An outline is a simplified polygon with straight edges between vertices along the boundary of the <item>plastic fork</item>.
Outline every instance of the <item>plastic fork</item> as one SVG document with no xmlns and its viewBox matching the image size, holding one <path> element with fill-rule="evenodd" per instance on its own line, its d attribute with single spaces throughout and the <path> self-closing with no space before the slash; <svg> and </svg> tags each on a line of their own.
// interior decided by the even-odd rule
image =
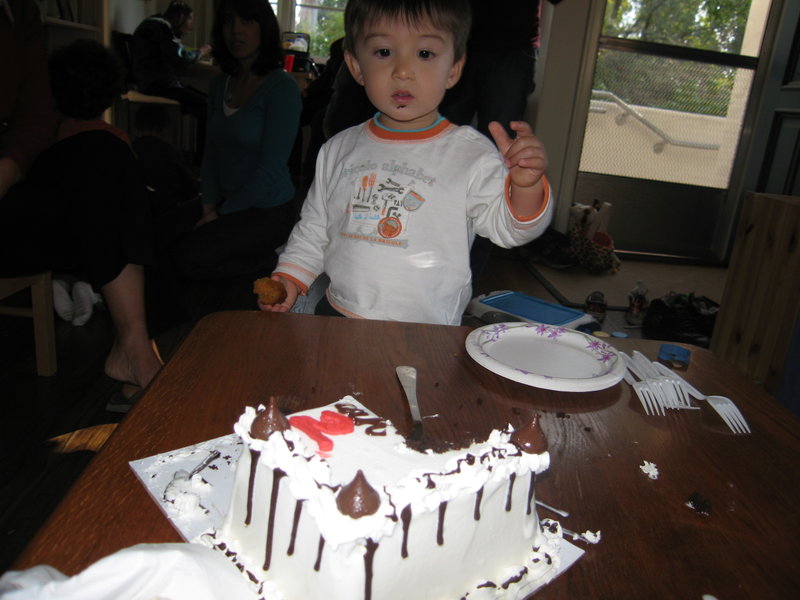
<svg viewBox="0 0 800 600">
<path fill-rule="evenodd" d="M 692 386 L 676 373 L 660 363 L 654 363 L 655 368 L 662 373 L 668 372 L 678 380 L 682 389 L 687 393 L 699 400 L 705 400 L 714 409 L 733 432 L 742 434 L 751 432 L 749 426 L 746 421 L 741 412 L 731 399 L 723 396 L 706 396 Z"/>
<path fill-rule="evenodd" d="M 639 381 L 632 384 L 634 390 L 641 402 L 646 414 L 651 415 L 664 415 L 664 409 L 663 404 L 656 394 L 654 390 L 647 381 Z"/>
<path fill-rule="evenodd" d="M 706 399 L 709 403 L 725 422 L 731 430 L 735 433 L 743 434 L 751 432 L 749 426 L 738 408 L 731 399 L 721 396 L 708 396 Z"/>
<path fill-rule="evenodd" d="M 665 408 L 678 409 L 699 409 L 696 407 L 692 406 L 686 390 L 681 387 L 681 381 L 670 371 L 664 372 L 657 368 L 660 364 L 654 361 L 651 362 L 647 357 L 640 352 L 634 350 L 632 361 L 645 377 L 647 381 L 652 381 L 654 386 L 659 390 Z"/>
</svg>

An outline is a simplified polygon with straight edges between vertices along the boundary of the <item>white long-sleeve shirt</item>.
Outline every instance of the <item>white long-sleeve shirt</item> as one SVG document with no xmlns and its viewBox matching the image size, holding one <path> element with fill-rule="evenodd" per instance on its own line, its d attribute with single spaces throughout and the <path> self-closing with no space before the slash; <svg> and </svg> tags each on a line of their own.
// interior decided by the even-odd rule
<svg viewBox="0 0 800 600">
<path fill-rule="evenodd" d="M 458 127 L 445 120 L 423 132 L 402 132 L 386 130 L 372 120 L 339 133 L 325 144 L 318 155 L 315 178 L 301 212 L 301 219 L 296 225 L 274 272 L 291 278 L 304 293 L 318 275 L 326 271 L 331 281 L 327 294 L 332 307 L 349 317 L 458 325 L 472 294 L 469 252 L 476 233 L 505 248 L 522 245 L 542 234 L 552 219 L 553 203 L 547 184 L 542 210 L 533 217 L 518 218 L 513 214 L 508 199 L 508 175 L 497 149 L 489 140 L 470 127 Z"/>
</svg>

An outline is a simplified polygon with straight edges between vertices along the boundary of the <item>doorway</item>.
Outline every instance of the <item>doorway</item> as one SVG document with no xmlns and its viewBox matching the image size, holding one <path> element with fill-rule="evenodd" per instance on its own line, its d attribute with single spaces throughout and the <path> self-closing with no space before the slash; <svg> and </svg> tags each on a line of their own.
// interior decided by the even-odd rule
<svg viewBox="0 0 800 600">
<path fill-rule="evenodd" d="M 773 41 L 764 35 L 773 4 L 781 5 L 783 0 L 609 0 L 602 2 L 560 3 L 551 9 L 546 31 L 550 34 L 536 121 L 542 125 L 537 130 L 551 155 L 551 174 L 560 198 L 555 228 L 565 231 L 567 210 L 573 201 L 591 205 L 595 199 L 613 204 L 609 229 L 619 251 L 717 264 L 726 260 L 728 238 L 742 184 L 738 166 L 748 149 L 748 114 L 760 99 L 756 87 L 762 45 L 769 50 Z"/>
<path fill-rule="evenodd" d="M 715 226 L 724 208 L 771 0 L 732 0 L 710 3 L 699 0 L 682 0 L 627 2 L 608 0 L 599 41 L 574 200 L 589 205 L 596 199 L 614 205 L 610 231 L 618 250 L 693 259 L 708 262 L 715 260 L 713 250 Z"/>
</svg>

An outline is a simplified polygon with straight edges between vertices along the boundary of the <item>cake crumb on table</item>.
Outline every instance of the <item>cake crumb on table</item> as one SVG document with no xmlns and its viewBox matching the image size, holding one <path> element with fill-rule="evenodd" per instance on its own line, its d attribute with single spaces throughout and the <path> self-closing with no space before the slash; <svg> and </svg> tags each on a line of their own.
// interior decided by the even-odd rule
<svg viewBox="0 0 800 600">
<path fill-rule="evenodd" d="M 657 466 L 653 463 L 645 460 L 639 467 L 649 478 L 654 480 L 658 479 L 659 473 Z"/>
</svg>

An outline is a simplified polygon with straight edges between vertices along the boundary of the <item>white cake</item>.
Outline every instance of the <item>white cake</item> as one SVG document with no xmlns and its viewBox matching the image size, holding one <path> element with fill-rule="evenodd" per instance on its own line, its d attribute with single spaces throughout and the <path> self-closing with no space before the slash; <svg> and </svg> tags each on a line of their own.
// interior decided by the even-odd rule
<svg viewBox="0 0 800 600">
<path fill-rule="evenodd" d="M 555 576 L 560 562 L 561 532 L 557 522 L 543 531 L 535 511 L 534 486 L 536 474 L 548 468 L 549 456 L 536 417 L 528 427 L 493 431 L 486 441 L 453 451 L 421 453 L 408 447 L 394 427 L 349 396 L 334 404 L 293 414 L 287 422 L 272 399 L 269 407 L 247 408 L 234 427 L 244 446 L 237 468 L 230 509 L 221 528 L 205 540 L 228 555 L 267 600 L 397 600 L 522 599 Z"/>
</svg>

